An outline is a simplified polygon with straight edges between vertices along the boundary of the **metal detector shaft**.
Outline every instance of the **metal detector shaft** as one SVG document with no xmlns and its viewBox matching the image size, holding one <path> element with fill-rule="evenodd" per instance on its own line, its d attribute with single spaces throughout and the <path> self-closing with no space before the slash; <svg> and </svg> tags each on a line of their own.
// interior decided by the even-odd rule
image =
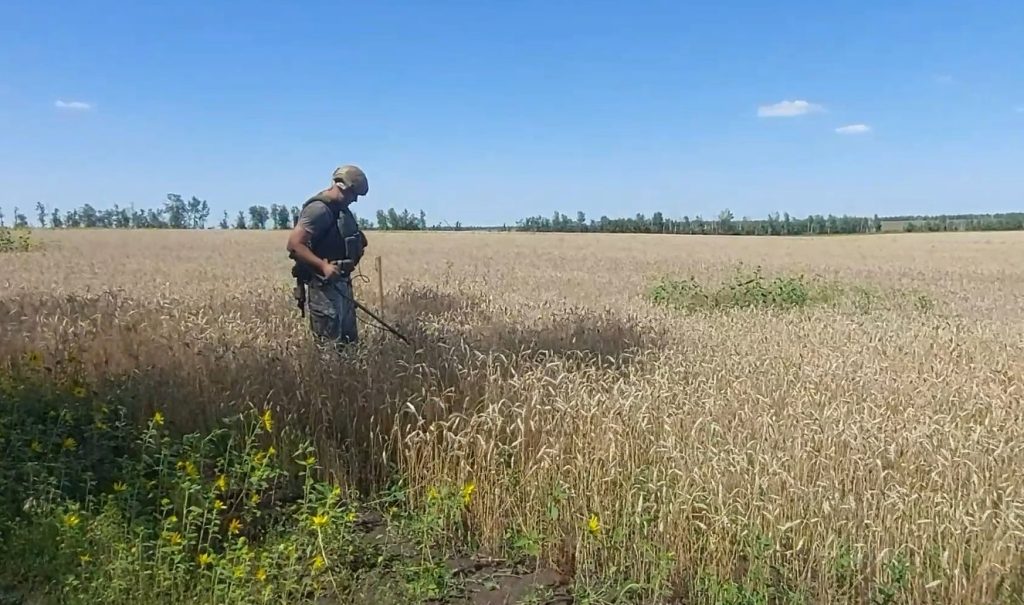
<svg viewBox="0 0 1024 605">
<path fill-rule="evenodd" d="M 411 345 L 411 342 L 406 337 L 375 314 L 363 304 L 354 299 L 350 299 L 356 306 L 370 316 L 383 327 L 407 344 Z"/>
</svg>

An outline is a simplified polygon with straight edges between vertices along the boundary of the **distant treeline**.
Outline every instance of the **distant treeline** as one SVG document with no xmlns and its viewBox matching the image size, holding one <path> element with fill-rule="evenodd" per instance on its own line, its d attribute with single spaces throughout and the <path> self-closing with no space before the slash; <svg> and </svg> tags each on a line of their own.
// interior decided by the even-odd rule
<svg viewBox="0 0 1024 605">
<path fill-rule="evenodd" d="M 662 212 L 655 212 L 650 217 L 640 214 L 630 218 L 610 218 L 606 216 L 588 221 L 583 212 L 577 212 L 575 220 L 557 211 L 550 217 L 535 216 L 518 221 L 516 229 L 520 231 L 551 232 L 649 233 L 666 234 L 777 235 L 861 233 L 879 232 L 882 228 L 882 219 L 876 216 L 870 218 L 864 217 L 811 215 L 803 219 L 792 217 L 787 213 L 772 213 L 765 219 L 736 219 L 731 211 L 725 209 L 716 218 L 706 219 L 699 215 L 692 218 L 685 216 L 680 219 L 665 218 Z"/>
<path fill-rule="evenodd" d="M 988 215 L 943 215 L 932 217 L 895 217 L 891 220 L 905 223 L 903 229 L 908 232 L 915 232 L 928 231 L 932 232 L 943 231 L 997 231 L 1024 230 L 1024 213 L 1001 213 Z"/>
<path fill-rule="evenodd" d="M 44 228 L 66 229 L 71 228 L 152 229 L 207 229 L 210 209 L 207 201 L 193 196 L 186 201 L 180 194 L 169 194 L 162 207 L 138 209 L 133 205 L 123 208 L 116 204 L 112 208 L 99 209 L 87 203 L 78 208 L 62 211 L 58 208 L 48 208 L 41 202 L 35 205 L 35 225 Z M 299 207 L 280 204 L 250 206 L 247 212 L 239 211 L 232 221 L 226 211 L 217 225 L 220 229 L 291 229 L 299 217 Z M 378 210 L 376 223 L 361 218 L 357 219 L 362 229 L 401 230 L 414 230 L 427 229 L 425 212 L 414 215 L 407 210 L 399 212 L 392 208 L 386 211 Z M 13 226 L 17 228 L 30 227 L 30 219 L 19 208 L 14 207 Z M 5 226 L 5 215 L 0 208 L 0 226 Z"/>
<path fill-rule="evenodd" d="M 362 230 L 424 231 L 477 230 L 542 232 L 689 234 L 743 235 L 799 235 L 876 233 L 884 230 L 923 231 L 993 231 L 1024 230 L 1024 212 L 1013 213 L 867 217 L 826 215 L 817 214 L 799 218 L 786 213 L 773 213 L 762 219 L 736 218 L 728 208 L 713 218 L 695 217 L 667 218 L 660 211 L 648 216 L 641 213 L 631 217 L 588 219 L 583 211 L 577 212 L 575 218 L 555 211 L 551 217 L 536 216 L 518 220 L 514 226 L 463 226 L 459 221 L 453 225 L 428 225 L 425 213 L 391 209 L 376 211 L 376 221 L 357 218 Z M 208 201 L 193 196 L 186 200 L 180 194 L 167 194 L 163 207 L 138 209 L 134 206 L 99 209 L 89 204 L 65 211 L 36 203 L 34 210 L 35 225 L 45 228 L 207 229 L 210 212 Z M 232 220 L 226 211 L 215 227 L 222 229 L 290 229 L 297 220 L 300 208 L 294 204 L 251 205 L 247 211 L 239 211 Z M 15 206 L 12 223 L 14 227 L 30 227 L 30 218 Z M 0 208 L 0 226 L 5 226 L 5 215 Z"/>
<path fill-rule="evenodd" d="M 692 218 L 685 216 L 680 219 L 665 218 L 662 212 L 655 212 L 649 217 L 642 214 L 627 218 L 610 218 L 606 216 L 588 221 L 584 212 L 577 212 L 575 219 L 556 211 L 551 217 L 536 216 L 517 221 L 515 229 L 519 231 L 539 232 L 651 233 L 660 234 L 770 235 L 800 235 L 878 233 L 886 223 L 904 223 L 901 229 L 908 232 L 921 231 L 989 231 L 1024 230 L 1024 213 L 980 214 L 921 216 L 868 217 L 825 215 L 812 215 L 802 218 L 793 217 L 788 213 L 771 213 L 765 219 L 736 218 L 727 208 L 714 218 L 706 219 L 699 215 Z"/>
</svg>

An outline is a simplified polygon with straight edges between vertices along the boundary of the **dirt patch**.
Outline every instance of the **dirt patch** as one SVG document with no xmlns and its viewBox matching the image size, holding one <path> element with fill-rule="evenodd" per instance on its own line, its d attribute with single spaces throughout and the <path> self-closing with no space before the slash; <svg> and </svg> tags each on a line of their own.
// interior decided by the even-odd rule
<svg viewBox="0 0 1024 605">
<path fill-rule="evenodd" d="M 570 591 L 570 578 L 552 569 L 547 568 L 531 571 L 509 565 L 505 562 L 491 559 L 465 558 L 457 558 L 448 560 L 447 565 L 453 575 L 462 579 L 465 587 L 464 595 L 460 598 L 449 602 L 464 605 L 502 605 L 525 604 L 538 605 L 571 604 L 573 600 Z"/>
</svg>

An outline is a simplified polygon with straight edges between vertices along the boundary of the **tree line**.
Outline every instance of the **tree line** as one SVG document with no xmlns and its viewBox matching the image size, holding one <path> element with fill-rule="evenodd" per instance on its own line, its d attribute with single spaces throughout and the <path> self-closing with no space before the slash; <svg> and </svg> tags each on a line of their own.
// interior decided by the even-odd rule
<svg viewBox="0 0 1024 605">
<path fill-rule="evenodd" d="M 995 231 L 1024 230 L 1024 213 L 1001 213 L 989 215 L 942 215 L 934 217 L 898 217 L 905 220 L 903 230 L 909 232 L 973 231 Z"/>
<path fill-rule="evenodd" d="M 97 208 L 87 203 L 77 208 L 63 211 L 57 207 L 48 208 L 41 201 L 35 204 L 35 227 L 60 229 L 79 228 L 136 229 L 207 229 L 210 212 L 208 201 L 193 196 L 186 200 L 181 195 L 172 193 L 167 195 L 162 207 L 140 209 L 133 205 L 122 207 L 116 204 L 109 208 Z M 256 204 L 230 218 L 226 210 L 217 226 L 221 229 L 291 229 L 298 220 L 300 207 L 281 204 L 262 205 Z M 426 216 L 422 209 L 417 216 L 404 209 L 401 213 L 392 208 L 378 211 L 376 223 L 357 217 L 361 230 L 416 230 L 427 229 Z M 26 228 L 31 226 L 29 217 L 16 206 L 13 215 L 13 227 Z M 4 212 L 0 207 L 0 227 L 6 226 Z"/>
<path fill-rule="evenodd" d="M 788 213 L 775 212 L 762 219 L 736 218 L 728 208 L 712 218 L 684 216 L 680 219 L 666 218 L 662 212 L 656 212 L 649 216 L 639 213 L 632 217 L 611 218 L 607 216 L 588 220 L 584 212 L 577 212 L 575 219 L 556 210 L 551 217 L 536 216 L 518 220 L 514 229 L 529 232 L 571 232 L 740 235 L 789 235 L 852 234 L 875 233 L 882 231 L 884 223 L 903 222 L 903 231 L 989 231 L 1024 230 L 1024 213 L 881 217 L 876 214 L 870 217 L 862 216 L 812 214 L 802 218 L 792 216 Z"/>
<path fill-rule="evenodd" d="M 694 217 L 684 216 L 680 219 L 666 218 L 662 212 L 655 212 L 649 217 L 641 213 L 629 218 L 612 218 L 605 216 L 588 221 L 584 212 L 577 212 L 575 220 L 557 211 L 551 217 L 535 216 L 518 221 L 515 228 L 520 231 L 554 232 L 643 233 L 672 234 L 772 235 L 871 233 L 881 231 L 883 219 L 876 215 L 872 217 L 810 215 L 805 218 L 792 217 L 789 213 L 770 213 L 766 219 L 736 219 L 730 210 L 726 209 L 713 218 L 705 218 L 698 214 Z"/>
<path fill-rule="evenodd" d="M 681 234 L 748 235 L 857 234 L 881 232 L 884 223 L 903 223 L 902 230 L 908 232 L 931 231 L 991 231 L 1024 230 L 1024 212 L 1007 213 L 922 216 L 843 216 L 814 214 L 801 218 L 775 212 L 762 219 L 736 218 L 728 208 L 707 219 L 698 214 L 693 217 L 668 218 L 660 211 L 648 216 L 640 212 L 632 217 L 602 217 L 588 220 L 583 210 L 578 212 L 574 218 L 557 211 L 550 217 L 536 216 L 521 219 L 512 226 L 474 228 L 506 231 Z M 207 229 L 211 207 L 206 200 L 192 196 L 187 200 L 179 194 L 171 193 L 160 207 L 140 209 L 133 205 L 100 209 L 88 204 L 66 211 L 36 203 L 34 210 L 35 224 L 42 228 Z M 226 210 L 217 226 L 221 229 L 290 229 L 298 220 L 299 206 L 279 204 L 264 205 L 256 204 L 230 218 Z M 428 225 L 425 213 L 391 208 L 377 211 L 375 222 L 358 216 L 359 227 L 365 230 L 391 230 L 400 231 L 473 229 L 457 222 L 454 226 Z M 30 227 L 30 218 L 20 208 L 14 207 L 13 227 Z M 6 226 L 4 213 L 0 208 L 0 226 Z"/>
</svg>

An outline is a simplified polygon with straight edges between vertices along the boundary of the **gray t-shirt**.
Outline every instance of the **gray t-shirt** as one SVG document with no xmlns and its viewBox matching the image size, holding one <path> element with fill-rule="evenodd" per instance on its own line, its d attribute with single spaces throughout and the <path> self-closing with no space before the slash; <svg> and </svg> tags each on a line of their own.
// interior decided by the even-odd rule
<svg viewBox="0 0 1024 605">
<path fill-rule="evenodd" d="M 305 206 L 301 211 L 298 218 L 298 223 L 310 236 L 311 241 L 318 241 L 323 239 L 326 234 L 336 226 L 336 222 L 333 214 L 326 204 L 321 202 L 314 202 Z"/>
<path fill-rule="evenodd" d="M 311 249 L 318 257 L 331 261 L 344 259 L 348 255 L 345 244 L 343 229 L 354 234 L 358 233 L 358 229 L 350 213 L 342 211 L 339 217 L 340 221 L 336 219 L 333 210 L 322 202 L 317 201 L 306 205 L 300 213 L 298 223 L 310 235 Z"/>
</svg>

